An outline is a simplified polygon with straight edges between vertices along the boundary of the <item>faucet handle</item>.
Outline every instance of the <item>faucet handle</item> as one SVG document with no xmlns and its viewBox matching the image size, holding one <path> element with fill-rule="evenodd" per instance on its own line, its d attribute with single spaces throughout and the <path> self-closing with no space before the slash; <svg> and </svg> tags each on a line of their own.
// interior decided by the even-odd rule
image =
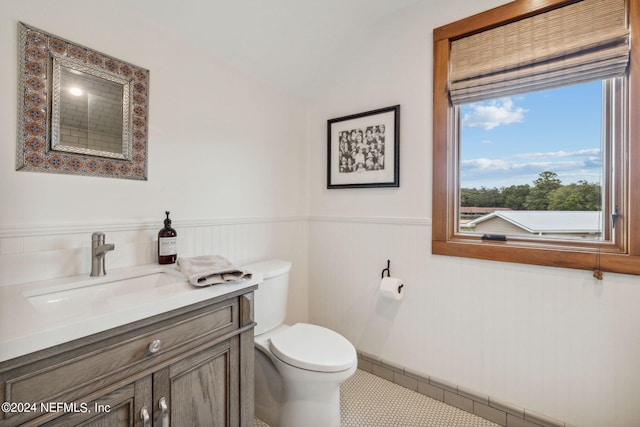
<svg viewBox="0 0 640 427">
<path fill-rule="evenodd" d="M 91 238 L 92 238 L 92 242 L 104 243 L 105 235 L 105 233 L 103 232 L 93 232 Z"/>
</svg>

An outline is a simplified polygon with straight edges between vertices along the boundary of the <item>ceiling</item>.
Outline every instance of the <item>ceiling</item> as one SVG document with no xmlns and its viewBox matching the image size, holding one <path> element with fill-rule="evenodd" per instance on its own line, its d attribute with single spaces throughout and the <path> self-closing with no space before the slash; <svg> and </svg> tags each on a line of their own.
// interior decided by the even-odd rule
<svg viewBox="0 0 640 427">
<path fill-rule="evenodd" d="M 418 3 L 431 0 L 184 0 L 132 0 L 130 4 L 144 10 L 147 17 L 189 38 L 240 69 L 302 97 L 313 97 L 322 92 L 322 86 L 340 69 L 335 65 L 342 63 L 369 37 L 375 33 L 377 26 L 392 16 Z"/>
</svg>

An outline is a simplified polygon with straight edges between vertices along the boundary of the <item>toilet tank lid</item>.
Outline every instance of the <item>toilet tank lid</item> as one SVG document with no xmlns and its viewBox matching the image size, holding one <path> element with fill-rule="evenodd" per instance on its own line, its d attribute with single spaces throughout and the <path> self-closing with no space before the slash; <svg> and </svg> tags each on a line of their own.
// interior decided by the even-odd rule
<svg viewBox="0 0 640 427">
<path fill-rule="evenodd" d="M 275 259 L 273 260 L 268 260 L 255 263 L 244 266 L 243 268 L 248 271 L 254 273 L 262 273 L 264 279 L 266 279 L 288 273 L 290 271 L 292 263 L 289 261 Z"/>
</svg>

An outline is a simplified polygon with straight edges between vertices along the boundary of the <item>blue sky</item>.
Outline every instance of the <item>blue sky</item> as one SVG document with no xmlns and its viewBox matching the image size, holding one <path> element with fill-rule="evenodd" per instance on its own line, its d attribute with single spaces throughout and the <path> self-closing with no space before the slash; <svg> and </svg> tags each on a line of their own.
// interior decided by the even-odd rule
<svg viewBox="0 0 640 427">
<path fill-rule="evenodd" d="M 602 158 L 601 154 L 602 90 L 601 80 L 578 85 L 514 96 L 483 102 L 463 105 L 461 113 L 461 159 L 460 186 L 464 188 L 503 187 L 518 184 L 532 184 L 542 171 L 550 170 L 557 173 L 563 184 L 586 180 L 591 183 L 600 182 Z"/>
</svg>

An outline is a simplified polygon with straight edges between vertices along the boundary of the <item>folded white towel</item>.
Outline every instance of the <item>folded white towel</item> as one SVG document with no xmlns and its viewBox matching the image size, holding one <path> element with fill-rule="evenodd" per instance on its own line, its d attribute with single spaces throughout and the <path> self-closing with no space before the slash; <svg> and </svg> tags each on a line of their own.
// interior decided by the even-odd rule
<svg viewBox="0 0 640 427">
<path fill-rule="evenodd" d="M 177 258 L 177 269 L 185 274 L 192 285 L 199 287 L 250 279 L 252 274 L 236 267 L 224 257 L 217 255 L 204 255 L 206 256 L 187 257 Z"/>
</svg>

